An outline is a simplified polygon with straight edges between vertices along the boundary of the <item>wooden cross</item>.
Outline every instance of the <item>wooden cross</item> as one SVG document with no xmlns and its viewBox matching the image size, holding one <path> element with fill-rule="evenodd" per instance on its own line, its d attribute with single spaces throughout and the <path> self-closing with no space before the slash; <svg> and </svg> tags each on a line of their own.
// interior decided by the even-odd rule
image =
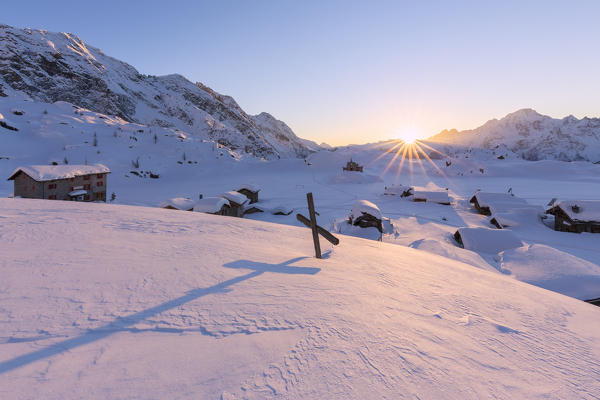
<svg viewBox="0 0 600 400">
<path fill-rule="evenodd" d="M 340 240 L 323 228 L 317 225 L 316 216 L 316 211 L 315 213 L 313 197 L 312 193 L 307 193 L 307 197 L 308 207 L 310 219 L 307 218 L 300 214 L 296 215 L 297 219 L 312 230 L 313 240 L 316 254 L 316 258 L 322 258 L 319 239 L 319 234 L 327 240 L 334 245 L 338 245 Z"/>
</svg>

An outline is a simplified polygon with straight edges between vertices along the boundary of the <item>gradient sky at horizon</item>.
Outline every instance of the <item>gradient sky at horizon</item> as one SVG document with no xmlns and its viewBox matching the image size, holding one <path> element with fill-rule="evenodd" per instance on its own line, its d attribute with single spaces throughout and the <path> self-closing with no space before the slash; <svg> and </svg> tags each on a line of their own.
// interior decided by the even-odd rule
<svg viewBox="0 0 600 400">
<path fill-rule="evenodd" d="M 226 0 L 209 2 L 187 1 L 113 1 L 93 2 L 56 0 L 3 3 L 0 22 L 13 26 L 72 32 L 109 55 L 129 63 L 142 73 L 156 75 L 179 73 L 194 81 L 201 81 L 219 92 L 233 96 L 246 111 L 253 114 L 265 111 L 284 121 L 301 137 L 335 145 L 371 142 L 413 134 L 426 138 L 446 128 L 469 129 L 522 108 L 533 108 L 541 113 L 561 118 L 571 113 L 577 117 L 600 116 L 600 54 L 598 50 L 600 1 L 557 2 L 549 1 L 425 1 L 242 1 Z"/>
</svg>

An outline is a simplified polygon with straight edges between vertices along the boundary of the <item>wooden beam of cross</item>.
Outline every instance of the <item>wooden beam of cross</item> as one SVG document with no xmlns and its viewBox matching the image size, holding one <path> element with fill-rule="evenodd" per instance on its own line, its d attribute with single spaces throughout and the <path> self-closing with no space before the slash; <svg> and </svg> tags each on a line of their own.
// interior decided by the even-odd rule
<svg viewBox="0 0 600 400">
<path fill-rule="evenodd" d="M 316 258 L 322 258 L 319 239 L 319 235 L 323 236 L 327 240 L 334 245 L 338 245 L 340 240 L 323 228 L 317 224 L 316 217 L 316 213 L 314 207 L 314 203 L 312 193 L 307 193 L 307 197 L 308 207 L 310 219 L 305 217 L 300 214 L 295 215 L 299 221 L 308 227 L 312 229 L 313 239 L 315 250 Z"/>
</svg>

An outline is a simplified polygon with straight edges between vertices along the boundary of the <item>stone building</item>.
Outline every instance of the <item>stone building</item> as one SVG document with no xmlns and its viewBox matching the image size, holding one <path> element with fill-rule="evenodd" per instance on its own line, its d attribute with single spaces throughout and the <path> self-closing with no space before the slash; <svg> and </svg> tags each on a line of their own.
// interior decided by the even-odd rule
<svg viewBox="0 0 600 400">
<path fill-rule="evenodd" d="M 111 173 L 107 167 L 101 164 L 92 165 L 32 165 L 19 167 L 9 176 L 8 180 L 14 180 L 14 196 L 16 197 L 58 200 L 87 201 L 106 201 L 107 181 L 107 174 Z"/>
</svg>

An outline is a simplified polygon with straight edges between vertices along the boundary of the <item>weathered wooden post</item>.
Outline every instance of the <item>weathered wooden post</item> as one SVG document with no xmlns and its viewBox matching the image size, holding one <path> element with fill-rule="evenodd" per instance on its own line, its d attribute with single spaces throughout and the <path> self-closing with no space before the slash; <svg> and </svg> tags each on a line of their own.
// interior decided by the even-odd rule
<svg viewBox="0 0 600 400">
<path fill-rule="evenodd" d="M 310 221 L 310 225 L 312 232 L 315 250 L 316 258 L 322 258 L 318 233 L 316 217 L 312 192 L 308 192 L 306 196 L 307 196 L 308 208 Z"/>
</svg>

